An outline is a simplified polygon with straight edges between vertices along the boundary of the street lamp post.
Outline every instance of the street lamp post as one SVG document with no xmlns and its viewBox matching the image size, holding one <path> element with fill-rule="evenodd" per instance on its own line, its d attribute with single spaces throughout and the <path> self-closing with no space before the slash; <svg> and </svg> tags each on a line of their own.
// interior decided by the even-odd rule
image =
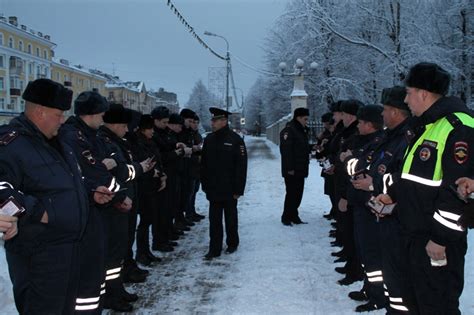
<svg viewBox="0 0 474 315">
<path fill-rule="evenodd" d="M 230 61 L 229 44 L 226 38 L 220 35 L 210 32 L 206 31 L 205 30 L 204 35 L 218 37 L 224 39 L 226 43 L 227 48 L 226 53 L 226 100 L 226 110 L 229 111 L 229 81 L 230 65 Z"/>
<path fill-rule="evenodd" d="M 240 107 L 243 108 L 244 106 L 244 94 L 242 89 L 237 87 L 234 88 L 238 90 L 239 90 L 241 94 L 241 103 Z"/>
<path fill-rule="evenodd" d="M 290 96 L 291 98 L 291 112 L 294 112 L 295 109 L 299 107 L 307 107 L 307 99 L 308 95 L 305 90 L 304 83 L 304 76 L 305 72 L 304 67 L 304 61 L 299 58 L 295 61 L 294 70 L 292 73 L 286 73 L 287 64 L 284 62 L 280 62 L 279 67 L 282 76 L 289 76 L 294 78 L 294 87 L 292 92 Z M 311 62 L 310 67 L 311 70 L 315 70 L 319 65 L 315 62 Z"/>
</svg>

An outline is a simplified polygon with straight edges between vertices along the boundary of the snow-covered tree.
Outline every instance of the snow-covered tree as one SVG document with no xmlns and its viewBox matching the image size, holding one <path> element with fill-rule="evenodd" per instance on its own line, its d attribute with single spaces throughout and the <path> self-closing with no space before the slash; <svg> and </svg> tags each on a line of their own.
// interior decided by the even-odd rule
<svg viewBox="0 0 474 315">
<path fill-rule="evenodd" d="M 473 91 L 473 68 L 474 56 L 473 43 L 474 39 L 473 32 L 474 28 L 472 0 L 436 0 L 432 1 L 380 0 L 339 1 L 333 0 L 292 0 L 269 33 L 265 42 L 266 71 L 276 72 L 278 65 L 282 60 L 291 66 L 298 57 L 308 62 L 315 61 L 320 65 L 312 75 L 306 77 L 306 89 L 308 93 L 308 107 L 312 113 L 323 113 L 329 103 L 335 100 L 349 98 L 356 98 L 366 103 L 380 103 L 380 91 L 386 87 L 402 83 L 409 68 L 416 63 L 423 61 L 434 62 L 445 68 L 452 76 L 451 94 L 459 96 L 469 105 L 474 106 Z M 291 91 L 292 83 L 288 77 L 268 76 L 259 81 L 264 114 L 268 124 L 289 113 L 290 107 L 289 95 Z"/>
<path fill-rule="evenodd" d="M 217 102 L 216 99 L 209 91 L 203 83 L 202 80 L 197 81 L 187 102 L 186 107 L 196 112 L 200 119 L 202 125 L 205 130 L 210 130 L 210 116 L 209 107 L 216 106 Z"/>
</svg>

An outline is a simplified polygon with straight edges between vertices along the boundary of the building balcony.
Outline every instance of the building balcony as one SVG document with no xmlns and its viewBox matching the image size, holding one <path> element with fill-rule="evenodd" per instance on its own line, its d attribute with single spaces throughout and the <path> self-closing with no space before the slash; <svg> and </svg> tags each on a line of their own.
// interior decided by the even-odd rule
<svg viewBox="0 0 474 315">
<path fill-rule="evenodd" d="M 10 91 L 10 96 L 21 96 L 21 90 L 17 88 L 11 88 Z"/>
<path fill-rule="evenodd" d="M 9 71 L 10 75 L 14 75 L 19 76 L 24 74 L 23 68 L 21 67 L 10 67 Z"/>
<path fill-rule="evenodd" d="M 72 82 L 70 81 L 64 81 L 64 86 L 67 87 L 72 87 Z"/>
</svg>

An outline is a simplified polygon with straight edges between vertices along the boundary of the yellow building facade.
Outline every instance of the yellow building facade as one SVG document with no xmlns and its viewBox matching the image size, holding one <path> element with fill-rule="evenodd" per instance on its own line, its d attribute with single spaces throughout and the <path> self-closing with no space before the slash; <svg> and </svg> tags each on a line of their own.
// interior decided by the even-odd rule
<svg viewBox="0 0 474 315">
<path fill-rule="evenodd" d="M 56 46 L 51 40 L 50 36 L 31 29 L 25 25 L 19 24 L 16 17 L 0 17 L 0 123 L 6 122 L 12 117 L 17 115 L 24 110 L 24 102 L 21 96 L 28 82 L 40 78 L 51 78 L 51 61 L 54 54 L 54 47 Z"/>
<path fill-rule="evenodd" d="M 77 66 L 70 65 L 68 61 L 64 59 L 57 60 L 53 58 L 51 70 L 51 79 L 56 82 L 62 84 L 73 91 L 73 101 L 82 91 L 89 91 L 93 90 L 98 92 L 106 98 L 107 94 L 105 87 L 106 79 L 98 75 L 91 73 L 90 70 Z M 65 114 L 73 114 L 73 107 L 72 109 Z"/>
</svg>

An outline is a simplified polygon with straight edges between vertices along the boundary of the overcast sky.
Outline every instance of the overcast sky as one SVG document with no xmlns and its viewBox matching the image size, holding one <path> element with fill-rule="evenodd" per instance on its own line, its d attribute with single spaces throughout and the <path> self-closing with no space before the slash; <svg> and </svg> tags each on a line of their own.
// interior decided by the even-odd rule
<svg viewBox="0 0 474 315">
<path fill-rule="evenodd" d="M 24 24 L 33 29 L 50 35 L 53 42 L 57 44 L 55 51 L 57 57 L 68 59 L 74 64 L 78 64 L 112 73 L 113 69 L 124 80 L 143 80 L 148 88 L 163 87 L 178 94 L 179 101 L 184 106 L 195 83 L 199 78 L 208 85 L 208 67 L 224 66 L 224 62 L 216 58 L 198 44 L 168 7 L 165 0 L 0 0 L 0 11 L 5 16 L 17 15 L 20 24 Z M 173 2 L 197 33 L 201 35 L 206 30 L 223 35 L 229 40 L 231 52 L 249 64 L 261 68 L 263 61 L 263 40 L 276 19 L 284 10 L 287 0 L 173 0 Z M 246 93 L 257 77 L 257 73 L 242 66 L 234 59 L 233 66 L 236 86 L 241 88 Z M 202 36 L 205 41 L 219 53 L 225 54 L 225 42 L 218 38 Z"/>
</svg>

